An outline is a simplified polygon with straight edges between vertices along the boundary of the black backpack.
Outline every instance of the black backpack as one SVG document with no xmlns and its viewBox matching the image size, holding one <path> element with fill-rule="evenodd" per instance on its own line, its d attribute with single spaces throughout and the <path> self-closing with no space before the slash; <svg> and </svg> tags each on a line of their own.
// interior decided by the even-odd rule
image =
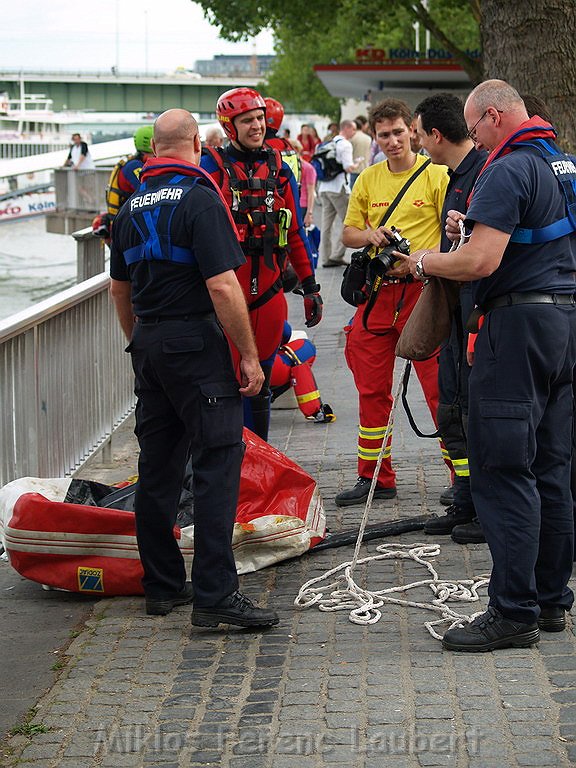
<svg viewBox="0 0 576 768">
<path fill-rule="evenodd" d="M 341 163 L 336 160 L 336 140 L 332 138 L 317 145 L 310 163 L 315 167 L 318 181 L 329 181 L 345 171 Z"/>
</svg>

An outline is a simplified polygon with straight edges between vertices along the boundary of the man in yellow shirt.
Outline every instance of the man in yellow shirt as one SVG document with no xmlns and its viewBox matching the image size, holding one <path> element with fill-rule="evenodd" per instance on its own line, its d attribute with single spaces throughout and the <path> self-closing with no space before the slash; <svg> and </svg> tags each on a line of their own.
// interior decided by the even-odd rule
<svg viewBox="0 0 576 768">
<path fill-rule="evenodd" d="M 352 191 L 345 219 L 342 240 L 347 247 L 359 249 L 374 245 L 373 256 L 388 244 L 392 235 L 389 227 L 394 226 L 410 241 L 412 250 L 423 248 L 435 248 L 440 241 L 442 205 L 448 181 L 447 168 L 431 164 L 427 158 L 412 151 L 410 143 L 412 114 L 406 103 L 396 99 L 386 99 L 371 110 L 370 123 L 373 134 L 387 160 L 369 167 L 358 178 Z M 338 494 L 335 501 L 339 507 L 365 503 L 388 423 L 392 402 L 392 388 L 396 345 L 399 335 L 421 292 L 419 281 L 413 282 L 404 264 L 389 270 L 372 307 L 370 301 L 360 305 L 347 331 L 345 355 L 359 394 L 358 480 L 355 486 Z M 435 424 L 438 402 L 438 360 L 436 356 L 414 365 Z M 395 474 L 391 464 L 391 438 L 390 434 L 379 474 L 375 498 L 391 499 L 396 495 Z M 379 225 L 405 184 L 414 177 L 399 199 L 384 227 Z"/>
</svg>

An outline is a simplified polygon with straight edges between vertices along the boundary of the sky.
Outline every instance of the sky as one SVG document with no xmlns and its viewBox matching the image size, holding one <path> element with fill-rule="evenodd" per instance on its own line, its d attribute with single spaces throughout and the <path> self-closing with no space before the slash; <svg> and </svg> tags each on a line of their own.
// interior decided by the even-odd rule
<svg viewBox="0 0 576 768">
<path fill-rule="evenodd" d="M 10 11 L 3 14 L 0 26 L 0 69 L 88 71 L 109 72 L 114 65 L 121 71 L 158 72 L 172 72 L 178 67 L 191 69 L 197 59 L 209 59 L 218 54 L 273 54 L 272 34 L 266 32 L 249 42 L 231 43 L 218 39 L 218 29 L 209 25 L 200 6 L 190 0 L 99 0 L 91 3 L 72 3 L 68 0 L 22 0 L 10 5 Z"/>
</svg>

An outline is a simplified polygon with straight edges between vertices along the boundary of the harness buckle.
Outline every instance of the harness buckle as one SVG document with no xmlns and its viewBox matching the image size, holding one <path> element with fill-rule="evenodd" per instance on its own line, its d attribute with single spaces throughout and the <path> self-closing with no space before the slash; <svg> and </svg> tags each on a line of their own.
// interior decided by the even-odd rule
<svg viewBox="0 0 576 768">
<path fill-rule="evenodd" d="M 286 208 L 281 208 L 278 212 L 278 226 L 279 230 L 278 235 L 278 244 L 280 248 L 285 248 L 288 244 L 288 232 L 292 219 L 292 212 Z"/>
</svg>

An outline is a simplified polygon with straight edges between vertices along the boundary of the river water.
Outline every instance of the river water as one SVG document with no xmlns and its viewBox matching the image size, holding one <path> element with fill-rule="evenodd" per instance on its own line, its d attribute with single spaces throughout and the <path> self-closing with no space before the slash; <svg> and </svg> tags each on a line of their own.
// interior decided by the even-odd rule
<svg viewBox="0 0 576 768">
<path fill-rule="evenodd" d="M 71 235 L 59 235 L 46 232 L 45 216 L 37 216 L 33 218 L 0 224 L 0 319 L 6 318 L 39 302 L 76 283 L 76 243 Z"/>
</svg>

